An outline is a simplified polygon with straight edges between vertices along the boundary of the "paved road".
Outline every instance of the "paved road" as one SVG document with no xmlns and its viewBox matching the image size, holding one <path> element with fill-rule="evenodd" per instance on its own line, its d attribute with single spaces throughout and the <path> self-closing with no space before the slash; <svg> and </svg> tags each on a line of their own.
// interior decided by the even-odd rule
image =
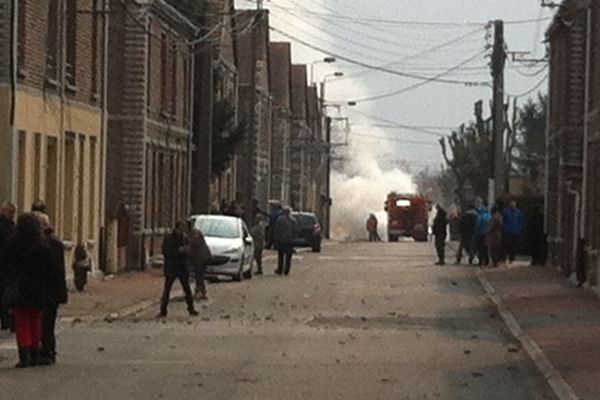
<svg viewBox="0 0 600 400">
<path fill-rule="evenodd" d="M 0 398 L 5 399 L 230 399 L 449 399 L 472 400 L 554 399 L 545 382 L 521 348 L 510 336 L 477 281 L 474 269 L 465 267 L 435 267 L 430 245 L 409 243 L 387 244 L 351 243 L 325 247 L 322 254 L 303 253 L 299 256 L 291 277 L 283 278 L 272 274 L 273 266 L 267 266 L 268 275 L 240 283 L 223 282 L 209 286 L 211 300 L 202 307 L 202 317 L 187 318 L 183 303 L 172 303 L 168 320 L 154 320 L 155 309 L 123 321 L 63 325 L 60 330 L 61 350 L 59 364 L 54 367 L 20 371 L 12 369 L 14 351 L 0 344 Z"/>
</svg>

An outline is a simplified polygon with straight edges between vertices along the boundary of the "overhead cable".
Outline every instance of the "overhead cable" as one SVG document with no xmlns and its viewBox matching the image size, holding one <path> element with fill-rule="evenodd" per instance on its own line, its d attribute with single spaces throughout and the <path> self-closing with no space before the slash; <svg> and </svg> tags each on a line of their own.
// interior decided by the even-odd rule
<svg viewBox="0 0 600 400">
<path fill-rule="evenodd" d="M 291 35 L 280 29 L 271 26 L 270 29 L 275 32 L 311 49 L 347 62 L 353 64 L 361 66 L 365 68 L 377 70 L 393 75 L 420 80 L 431 80 L 431 77 L 408 73 L 383 67 L 352 59 L 312 44 L 304 40 Z M 433 79 L 435 81 L 443 83 L 465 85 L 483 86 L 481 82 L 473 81 L 467 81 L 448 79 Z"/>
</svg>

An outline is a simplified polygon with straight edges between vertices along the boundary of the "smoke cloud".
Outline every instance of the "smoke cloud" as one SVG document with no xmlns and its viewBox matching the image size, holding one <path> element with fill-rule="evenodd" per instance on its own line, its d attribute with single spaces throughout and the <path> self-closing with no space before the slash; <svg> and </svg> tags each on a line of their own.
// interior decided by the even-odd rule
<svg viewBox="0 0 600 400">
<path fill-rule="evenodd" d="M 416 188 L 410 175 L 397 168 L 385 170 L 381 166 L 379 160 L 380 156 L 393 147 L 392 141 L 354 138 L 350 135 L 349 147 L 343 151 L 346 155 L 343 171 L 332 171 L 332 237 L 341 240 L 359 240 L 367 238 L 366 221 L 370 213 L 375 214 L 379 221 L 379 233 L 383 239 L 386 235 L 387 215 L 384 210 L 384 202 L 391 191 L 402 193 L 414 193 Z M 386 133 L 375 128 L 374 133 L 379 137 L 387 137 Z"/>
</svg>

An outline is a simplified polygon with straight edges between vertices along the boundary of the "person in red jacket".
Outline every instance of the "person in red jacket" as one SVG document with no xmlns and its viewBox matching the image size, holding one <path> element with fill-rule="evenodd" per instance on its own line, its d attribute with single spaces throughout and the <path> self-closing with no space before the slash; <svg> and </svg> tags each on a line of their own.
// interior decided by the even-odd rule
<svg viewBox="0 0 600 400">
<path fill-rule="evenodd" d="M 381 240 L 379 235 L 378 232 L 378 221 L 375 215 L 371 213 L 367 221 L 366 226 L 369 236 L 369 241 L 372 242 L 377 242 Z"/>
</svg>

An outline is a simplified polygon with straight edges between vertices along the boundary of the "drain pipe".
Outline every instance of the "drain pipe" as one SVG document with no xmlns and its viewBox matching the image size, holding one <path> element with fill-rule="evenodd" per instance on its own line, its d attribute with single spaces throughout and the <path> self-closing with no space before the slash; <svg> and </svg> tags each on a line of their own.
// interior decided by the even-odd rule
<svg viewBox="0 0 600 400">
<path fill-rule="evenodd" d="M 583 143 L 582 172 L 581 213 L 580 239 L 586 239 L 586 227 L 584 223 L 587 214 L 588 180 L 588 151 L 589 129 L 590 89 L 591 79 L 590 75 L 591 71 L 591 48 L 592 26 L 592 6 L 590 5 L 587 9 L 586 46 L 585 79 L 584 110 Z"/>
<path fill-rule="evenodd" d="M 573 226 L 573 239 L 572 248 L 573 252 L 572 257 L 572 261 L 571 276 L 577 272 L 578 246 L 579 236 L 578 234 L 580 225 L 579 221 L 580 211 L 581 197 L 581 193 L 573 187 L 573 180 L 568 180 L 566 188 L 568 193 L 575 197 L 574 219 Z"/>
</svg>

